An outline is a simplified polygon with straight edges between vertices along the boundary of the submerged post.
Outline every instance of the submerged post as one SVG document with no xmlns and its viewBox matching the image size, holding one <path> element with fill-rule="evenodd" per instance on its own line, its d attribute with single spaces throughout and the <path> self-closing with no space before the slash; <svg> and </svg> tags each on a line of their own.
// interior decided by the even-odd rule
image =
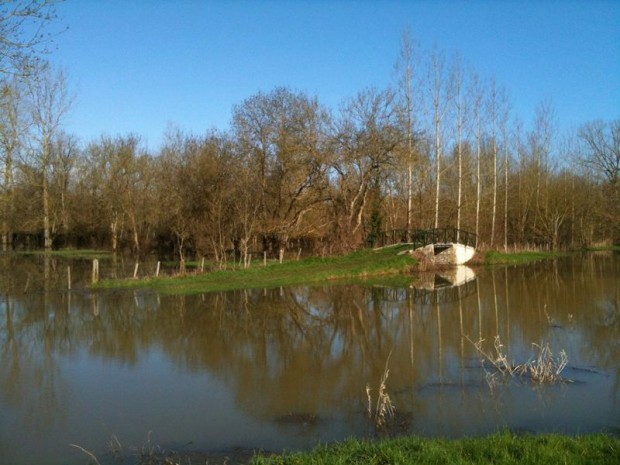
<svg viewBox="0 0 620 465">
<path fill-rule="evenodd" d="M 99 264 L 98 259 L 93 259 L 92 270 L 92 279 L 91 277 L 92 284 L 96 284 L 98 282 L 99 278 Z"/>
<path fill-rule="evenodd" d="M 67 269 L 67 287 L 70 292 L 71 289 L 71 273 L 70 266 L 68 266 Z"/>
</svg>

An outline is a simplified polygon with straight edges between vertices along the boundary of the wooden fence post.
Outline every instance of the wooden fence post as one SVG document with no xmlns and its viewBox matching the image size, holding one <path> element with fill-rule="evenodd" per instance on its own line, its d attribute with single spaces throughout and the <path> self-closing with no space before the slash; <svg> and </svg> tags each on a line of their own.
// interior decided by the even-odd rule
<svg viewBox="0 0 620 465">
<path fill-rule="evenodd" d="M 93 259 L 92 270 L 92 284 L 96 284 L 98 282 L 99 278 L 99 263 L 98 259 Z"/>
</svg>

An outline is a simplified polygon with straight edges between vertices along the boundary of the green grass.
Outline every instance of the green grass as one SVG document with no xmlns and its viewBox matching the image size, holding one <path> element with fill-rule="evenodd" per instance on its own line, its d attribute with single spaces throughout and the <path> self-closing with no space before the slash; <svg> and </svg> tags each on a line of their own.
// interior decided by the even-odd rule
<svg viewBox="0 0 620 465">
<path fill-rule="evenodd" d="M 490 251 L 486 253 L 485 263 L 489 265 L 500 264 L 523 264 L 539 260 L 560 258 L 561 257 L 566 256 L 566 254 L 562 252 L 556 252 L 552 251 L 550 252 L 528 251 L 509 253 L 494 251 Z"/>
<path fill-rule="evenodd" d="M 180 277 L 163 277 L 143 279 L 103 280 L 95 287 L 104 288 L 153 288 L 160 292 L 172 294 L 190 294 L 248 288 L 266 288 L 333 281 L 346 279 L 355 280 L 371 276 L 378 276 L 395 274 L 410 273 L 415 261 L 409 254 L 398 255 L 399 251 L 406 250 L 408 246 L 395 246 L 376 250 L 362 250 L 348 255 L 325 258 L 315 257 L 297 261 L 287 261 L 283 263 L 271 262 L 265 266 L 260 262 L 256 262 L 248 269 L 212 271 L 200 274 L 192 274 Z"/>
<path fill-rule="evenodd" d="M 609 251 L 620 252 L 620 245 L 611 245 L 607 246 L 598 246 L 586 247 L 581 250 L 588 252 L 605 251 Z"/>
<path fill-rule="evenodd" d="M 518 435 L 506 432 L 484 437 L 453 440 L 441 439 L 428 439 L 417 437 L 406 437 L 377 441 L 350 440 L 331 446 L 319 446 L 310 452 L 285 454 L 274 456 L 255 456 L 251 463 L 255 465 L 273 465 L 358 464 L 362 465 L 405 464 L 462 464 L 529 465 L 584 464 L 603 465 L 620 463 L 620 438 L 603 434 L 597 434 L 575 437 L 554 434 L 534 435 Z"/>
<path fill-rule="evenodd" d="M 48 250 L 49 251 L 41 250 L 19 252 L 20 254 L 27 255 L 46 255 L 56 257 L 74 259 L 101 259 L 110 258 L 113 256 L 112 252 L 92 249 L 80 249 L 66 248 L 68 249 Z"/>
</svg>

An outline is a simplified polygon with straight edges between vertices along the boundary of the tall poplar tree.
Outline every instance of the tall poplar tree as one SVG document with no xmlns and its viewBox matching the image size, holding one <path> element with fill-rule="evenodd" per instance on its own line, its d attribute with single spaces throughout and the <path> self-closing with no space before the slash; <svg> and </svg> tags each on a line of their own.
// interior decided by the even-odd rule
<svg viewBox="0 0 620 465">
<path fill-rule="evenodd" d="M 29 108 L 32 121 L 32 136 L 34 143 L 31 152 L 32 156 L 40 175 L 44 245 L 45 249 L 50 249 L 52 245 L 52 237 L 50 225 L 50 207 L 49 170 L 52 162 L 54 138 L 58 135 L 72 103 L 72 99 L 69 93 L 64 72 L 55 70 L 45 63 L 39 70 L 36 75 L 29 79 L 27 88 Z"/>
<path fill-rule="evenodd" d="M 412 230 L 413 186 L 414 169 L 416 164 L 416 154 L 414 126 L 415 122 L 414 110 L 416 109 L 414 86 L 419 72 L 416 67 L 418 63 L 415 54 L 415 47 L 409 32 L 405 32 L 402 37 L 401 44 L 401 49 L 399 59 L 396 65 L 396 71 L 398 75 L 398 83 L 397 83 L 400 99 L 400 109 L 402 124 L 405 128 L 406 145 L 407 185 L 407 195 L 406 228 L 408 233 Z"/>
</svg>

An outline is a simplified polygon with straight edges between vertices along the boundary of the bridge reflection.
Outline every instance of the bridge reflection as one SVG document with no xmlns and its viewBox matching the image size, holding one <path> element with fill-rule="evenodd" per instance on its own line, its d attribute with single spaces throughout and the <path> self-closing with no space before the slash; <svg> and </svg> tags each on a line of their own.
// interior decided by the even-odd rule
<svg viewBox="0 0 620 465">
<path fill-rule="evenodd" d="M 432 304 L 454 302 L 468 296 L 476 293 L 476 275 L 473 269 L 464 265 L 460 265 L 449 269 L 420 274 L 419 278 L 412 282 L 409 287 L 413 290 L 414 302 L 421 304 Z"/>
<path fill-rule="evenodd" d="M 418 304 L 425 305 L 429 305 L 456 302 L 477 292 L 476 275 L 473 269 L 464 265 L 460 265 L 447 269 L 420 273 L 416 279 L 410 284 L 408 289 L 396 288 L 387 290 L 383 296 L 383 300 L 394 302 L 402 302 L 413 296 L 413 301 Z"/>
</svg>

